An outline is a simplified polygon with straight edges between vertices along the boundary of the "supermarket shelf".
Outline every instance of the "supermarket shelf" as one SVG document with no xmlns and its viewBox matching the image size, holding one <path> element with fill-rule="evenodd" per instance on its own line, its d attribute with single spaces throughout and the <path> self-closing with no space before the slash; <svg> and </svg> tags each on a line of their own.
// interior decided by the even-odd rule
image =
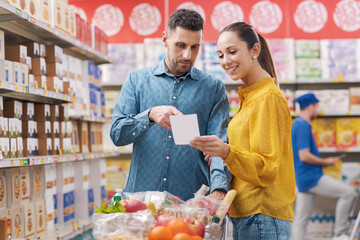
<svg viewBox="0 0 360 240">
<path fill-rule="evenodd" d="M 106 82 L 102 82 L 101 85 L 103 87 L 115 87 L 119 88 L 122 87 L 123 83 L 118 83 Z"/>
<path fill-rule="evenodd" d="M 111 153 L 101 153 L 73 154 L 46 156 L 36 156 L 30 157 L 16 158 L 0 159 L 0 168 L 30 166 L 48 164 L 56 163 L 71 162 L 84 160 L 88 160 L 113 157 L 120 155 L 119 154 L 118 152 L 113 152 Z"/>
<path fill-rule="evenodd" d="M 56 104 L 68 103 L 72 101 L 71 97 L 68 95 L 47 90 L 30 87 L 19 86 L 19 85 L 0 81 L 0 95 L 6 97 L 13 98 L 13 99 L 29 101 L 41 103 Z"/>
<path fill-rule="evenodd" d="M 62 31 L 54 28 L 49 25 L 29 16 L 28 14 L 3 1 L 0 1 L 0 28 L 5 30 L 6 42 L 17 43 L 35 41 L 47 45 L 57 45 L 64 48 L 64 53 L 68 54 L 81 59 L 85 59 L 93 61 L 97 64 L 110 63 L 110 59 L 105 55 L 97 51 L 95 51 L 80 41 L 75 39 Z"/>
<path fill-rule="evenodd" d="M 90 122 L 99 123 L 105 123 L 105 118 L 100 117 L 88 116 L 81 116 L 77 117 L 70 117 L 71 120 L 78 120 Z"/>
<path fill-rule="evenodd" d="M 56 224 L 54 228 L 48 229 L 43 233 L 40 236 L 41 239 L 56 239 L 67 240 L 71 239 L 84 232 L 92 228 L 92 217 L 81 219 L 76 219 L 70 222 L 68 222 L 64 224 Z"/>
</svg>

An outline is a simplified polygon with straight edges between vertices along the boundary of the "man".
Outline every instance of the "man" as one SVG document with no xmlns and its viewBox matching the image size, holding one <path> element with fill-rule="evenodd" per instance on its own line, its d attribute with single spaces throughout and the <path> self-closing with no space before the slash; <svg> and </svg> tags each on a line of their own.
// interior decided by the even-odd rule
<svg viewBox="0 0 360 240">
<path fill-rule="evenodd" d="M 167 191 L 186 200 L 192 198 L 194 193 L 204 184 L 209 186 L 211 182 L 212 197 L 222 199 L 229 188 L 226 179 L 223 160 L 213 157 L 211 165 L 211 181 L 210 180 L 210 169 L 202 153 L 198 150 L 187 145 L 174 145 L 169 116 L 196 113 L 198 117 L 200 131 L 200 135 L 218 135 L 222 140 L 226 140 L 226 129 L 228 122 L 229 105 L 224 86 L 221 81 L 210 76 L 193 67 L 195 61 L 198 54 L 202 37 L 204 21 L 198 13 L 192 10 L 180 9 L 172 13 L 169 19 L 167 30 L 163 32 L 162 39 L 167 50 L 166 58 L 156 66 L 131 72 L 123 86 L 113 112 L 113 121 L 110 133 L 112 140 L 116 146 L 120 146 L 134 143 L 129 177 L 125 191 L 132 192 L 152 190 Z"/>
<path fill-rule="evenodd" d="M 349 239 L 347 232 L 348 219 L 353 201 L 356 196 L 356 194 L 352 187 L 340 181 L 323 174 L 322 167 L 332 165 L 341 159 L 337 157 L 321 158 L 314 140 L 310 123 L 312 119 L 318 116 L 319 112 L 319 101 L 313 93 L 308 93 L 296 99 L 300 106 L 300 113 L 293 124 L 291 132 L 292 138 L 294 162 L 295 168 L 296 182 L 298 189 L 294 225 L 294 240 L 305 240 L 306 227 L 311 216 L 316 195 L 317 194 L 329 197 L 338 198 L 335 215 L 335 235 L 332 239 Z"/>
</svg>

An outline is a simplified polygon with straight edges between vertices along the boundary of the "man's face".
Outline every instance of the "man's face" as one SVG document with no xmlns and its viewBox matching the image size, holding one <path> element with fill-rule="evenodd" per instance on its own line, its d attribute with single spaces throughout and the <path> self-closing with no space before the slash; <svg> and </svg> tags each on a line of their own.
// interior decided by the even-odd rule
<svg viewBox="0 0 360 240">
<path fill-rule="evenodd" d="M 194 64 L 198 54 L 202 37 L 202 31 L 193 31 L 189 30 L 179 27 L 174 30 L 168 30 L 163 33 L 163 41 L 167 49 L 167 53 L 165 61 L 166 65 L 171 73 L 175 76 L 181 76 L 187 73 L 188 71 Z"/>
<path fill-rule="evenodd" d="M 319 108 L 319 103 L 314 103 L 316 104 L 312 104 L 311 107 L 312 109 L 311 118 L 314 119 L 320 115 Z"/>
</svg>

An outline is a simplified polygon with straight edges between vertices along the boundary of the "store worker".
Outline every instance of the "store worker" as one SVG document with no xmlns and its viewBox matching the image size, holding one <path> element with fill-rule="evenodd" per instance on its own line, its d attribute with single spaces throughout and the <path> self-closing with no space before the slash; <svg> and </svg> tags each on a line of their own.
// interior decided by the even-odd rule
<svg viewBox="0 0 360 240">
<path fill-rule="evenodd" d="M 317 117 L 319 113 L 319 101 L 313 93 L 308 93 L 296 99 L 300 106 L 300 114 L 293 123 L 291 133 L 292 137 L 293 151 L 296 179 L 298 190 L 295 207 L 294 231 L 293 232 L 294 240 L 305 240 L 306 228 L 311 217 L 315 199 L 317 194 L 328 197 L 339 198 L 337 202 L 335 217 L 335 222 L 334 239 L 345 240 L 350 238 L 346 234 L 348 230 L 348 219 L 353 201 L 356 196 L 356 194 L 352 187 L 334 178 L 323 174 L 322 167 L 334 164 L 341 159 L 337 157 L 321 158 L 314 138 L 312 134 L 312 129 L 310 124 L 311 120 Z"/>
<path fill-rule="evenodd" d="M 229 119 L 229 104 L 224 85 L 221 81 L 197 69 L 193 65 L 198 55 L 202 38 L 204 22 L 200 14 L 192 10 L 180 9 L 173 12 L 169 18 L 167 30 L 163 32 L 162 40 L 167 50 L 165 59 L 159 64 L 155 66 L 131 72 L 124 83 L 113 112 L 112 126 L 110 132 L 112 140 L 117 147 L 133 143 L 133 150 L 129 175 L 125 191 L 131 192 L 146 191 L 167 191 L 185 200 L 193 198 L 196 191 L 204 184 L 211 187 L 212 197 L 222 199 L 229 187 L 226 180 L 225 167 L 221 159 L 212 159 L 210 176 L 210 167 L 201 152 L 187 145 L 175 145 L 170 124 L 170 116 L 186 114 L 197 114 L 200 133 L 201 135 L 214 134 L 226 141 L 226 129 Z"/>
<path fill-rule="evenodd" d="M 220 32 L 217 42 L 217 51 L 221 66 L 233 80 L 241 79 L 246 85 L 239 88 L 239 96 L 241 103 L 240 109 L 230 122 L 227 132 L 229 144 L 225 143 L 216 136 L 201 136 L 194 139 L 190 144 L 203 152 L 207 159 L 211 156 L 219 156 L 223 159 L 233 176 L 231 188 L 237 190 L 237 194 L 230 208 L 230 214 L 234 227 L 233 235 L 234 240 L 279 239 L 290 239 L 293 216 L 292 204 L 295 199 L 295 180 L 291 141 L 291 116 L 287 101 L 279 88 L 273 61 L 266 40 L 249 25 L 243 22 L 237 22 L 226 27 Z"/>
</svg>

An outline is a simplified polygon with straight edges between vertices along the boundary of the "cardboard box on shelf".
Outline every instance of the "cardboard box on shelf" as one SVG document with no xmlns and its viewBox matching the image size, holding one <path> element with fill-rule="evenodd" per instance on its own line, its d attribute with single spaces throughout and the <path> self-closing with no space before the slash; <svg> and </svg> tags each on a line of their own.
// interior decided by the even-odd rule
<svg viewBox="0 0 360 240">
<path fill-rule="evenodd" d="M 59 124 L 60 125 L 58 121 L 54 121 L 53 124 L 52 138 L 60 138 L 60 128 Z"/>
<path fill-rule="evenodd" d="M 59 128 L 60 136 L 61 138 L 65 138 L 66 136 L 66 122 L 63 121 L 59 123 Z"/>
<path fill-rule="evenodd" d="M 17 149 L 18 157 L 20 158 L 24 156 L 23 143 L 22 137 L 18 137 L 17 140 Z"/>
<path fill-rule="evenodd" d="M 26 43 L 22 43 L 27 47 L 27 56 L 33 58 L 39 58 L 40 56 L 40 47 L 39 43 L 35 42 L 30 42 Z"/>
<path fill-rule="evenodd" d="M 58 63 L 47 63 L 47 76 L 56 76 L 61 79 L 62 79 L 63 70 L 62 68 L 62 64 Z"/>
<path fill-rule="evenodd" d="M 62 149 L 60 153 L 61 146 L 60 148 L 60 140 L 59 138 L 55 138 L 54 140 L 53 153 L 53 154 L 58 155 L 62 155 Z"/>
<path fill-rule="evenodd" d="M 47 90 L 47 77 L 43 75 L 36 75 L 35 78 L 35 87 L 38 88 L 44 89 Z"/>
<path fill-rule="evenodd" d="M 0 31 L 0 60 L 4 60 L 5 58 L 5 35 L 3 31 Z"/>
<path fill-rule="evenodd" d="M 84 42 L 85 42 L 84 38 L 85 32 L 85 28 L 84 30 L 85 24 L 85 20 L 81 18 L 79 14 L 76 13 L 75 15 L 76 23 L 76 37 L 79 41 Z"/>
<path fill-rule="evenodd" d="M 45 58 L 46 56 L 46 46 L 44 44 L 40 44 L 40 57 Z"/>
<path fill-rule="evenodd" d="M 58 77 L 52 77 L 54 76 L 50 77 L 49 76 L 45 77 L 47 78 L 47 90 L 58 92 L 59 92 L 56 88 L 56 82 L 58 81 Z"/>
<path fill-rule="evenodd" d="M 17 138 L 10 138 L 10 150 L 11 148 L 10 154 L 10 158 L 18 158 L 17 142 Z"/>
<path fill-rule="evenodd" d="M 350 112 L 353 114 L 360 113 L 360 87 L 351 87 L 350 89 L 349 87 L 350 101 Z"/>
<path fill-rule="evenodd" d="M 36 222 L 36 233 L 37 235 L 40 233 L 44 232 L 46 228 L 47 220 L 46 222 L 46 217 L 45 202 L 43 198 L 42 200 L 36 201 L 35 204 Z"/>
<path fill-rule="evenodd" d="M 4 137 L 3 124 L 3 117 L 0 117 L 0 138 L 3 138 Z"/>
<path fill-rule="evenodd" d="M 91 23 L 87 21 L 85 21 L 85 44 L 90 47 L 92 47 L 91 29 Z"/>
<path fill-rule="evenodd" d="M 1 59 L 0 60 L 0 79 L 1 79 L 0 81 L 6 81 L 5 68 L 5 60 Z"/>
<path fill-rule="evenodd" d="M 29 120 L 27 121 L 34 120 L 34 110 L 35 112 L 34 105 L 35 107 L 34 103 L 30 102 L 24 102 L 22 105 L 23 109 L 22 110 L 24 116 L 24 120 Z"/>
<path fill-rule="evenodd" d="M 13 83 L 16 84 L 21 85 L 21 67 L 20 63 L 16 62 L 11 63 L 13 64 Z"/>
<path fill-rule="evenodd" d="M 75 73 L 76 75 L 75 77 L 78 82 L 82 82 L 83 80 L 83 74 L 82 61 L 80 59 L 74 58 Z"/>
<path fill-rule="evenodd" d="M 17 206 L 21 204 L 22 196 L 21 187 L 21 183 L 20 168 L 12 168 L 11 171 L 11 206 Z"/>
<path fill-rule="evenodd" d="M 10 150 L 11 152 L 10 145 L 10 139 L 6 137 L 5 138 L 1 138 L 2 148 L 2 154 L 4 159 L 10 158 Z"/>
<path fill-rule="evenodd" d="M 37 138 L 37 122 L 31 120 L 29 121 L 22 121 L 23 138 Z"/>
<path fill-rule="evenodd" d="M 26 11 L 28 3 L 27 1 L 21 0 L 16 1 L 18 2 L 18 3 L 16 7 L 22 10 L 22 11 Z"/>
<path fill-rule="evenodd" d="M 72 37 L 74 38 L 78 37 L 76 36 L 77 32 L 76 17 L 76 15 L 74 9 L 70 8 L 69 7 L 69 12 L 70 26 L 70 30 L 69 32 Z"/>
<path fill-rule="evenodd" d="M 60 116 L 60 106 L 58 105 L 50 105 L 50 113 L 51 119 L 49 120 L 54 121 L 59 121 L 60 119 L 59 120 Z"/>
<path fill-rule="evenodd" d="M 7 216 L 1 219 L 0 220 L 0 239 L 11 239 L 12 229 L 11 215 L 9 216 Z M 6 210 L 6 212 L 10 214 L 10 210 Z M 2 211 L 0 211 L 0 215 L 4 214 L 2 212 Z"/>
<path fill-rule="evenodd" d="M 39 20 L 40 20 L 49 25 L 51 25 L 52 16 L 52 12 L 51 1 L 49 0 L 39 0 L 39 16 L 38 14 Z"/>
<path fill-rule="evenodd" d="M 7 188 L 6 171 L 2 169 L 1 171 L 0 169 L 0 209 L 6 208 L 7 207 L 8 193 Z M 1 142 L 1 138 L 0 140 Z M 1 213 L 0 215 L 1 217 Z"/>
<path fill-rule="evenodd" d="M 46 138 L 44 139 L 38 139 L 39 143 L 39 155 L 53 155 L 53 147 L 52 138 Z"/>
<path fill-rule="evenodd" d="M 23 45 L 13 45 L 9 46 L 5 46 L 5 59 L 7 60 L 26 64 L 27 51 L 27 47 Z"/>
<path fill-rule="evenodd" d="M 42 166 L 33 166 L 30 172 L 31 174 L 32 183 L 31 181 L 32 189 L 32 200 L 34 200 L 41 199 L 43 195 L 43 187 L 44 189 L 43 183 L 42 176 L 43 178 L 42 171 Z"/>
<path fill-rule="evenodd" d="M 54 180 L 56 184 L 56 168 L 54 168 L 53 164 L 49 164 L 51 165 L 44 165 L 45 186 L 45 196 L 52 196 L 56 193 L 54 184 Z"/>
<path fill-rule="evenodd" d="M 72 139 L 70 138 L 64 138 L 63 141 L 63 148 L 64 154 L 71 154 L 76 153 L 75 148 L 73 148 L 72 141 Z"/>
<path fill-rule="evenodd" d="M 63 25 L 62 28 L 65 32 L 70 34 L 70 8 L 68 4 L 63 4 L 63 23 L 62 21 Z"/>
<path fill-rule="evenodd" d="M 5 117 L 3 118 L 2 119 L 2 125 L 3 133 L 3 137 L 8 138 L 10 134 L 9 133 L 9 128 L 8 123 L 9 119 Z"/>
<path fill-rule="evenodd" d="M 5 60 L 5 82 L 9 82 L 10 83 L 14 82 L 14 77 L 13 66 L 12 61 Z"/>
<path fill-rule="evenodd" d="M 31 72 L 32 68 L 32 58 L 28 56 L 27 56 L 26 60 L 26 64 L 27 64 L 29 68 L 29 72 Z"/>
<path fill-rule="evenodd" d="M 4 108 L 7 110 L 5 111 L 4 112 L 4 116 L 8 118 L 18 118 L 18 119 L 22 118 L 22 103 L 16 100 L 6 100 L 3 102 Z"/>
<path fill-rule="evenodd" d="M 45 77 L 47 74 L 47 67 L 46 63 L 45 58 L 41 57 L 37 58 L 32 58 L 32 66 L 31 73 L 36 76 L 44 75 Z"/>
<path fill-rule="evenodd" d="M 61 47 L 54 45 L 52 46 L 46 46 L 46 63 L 62 63 L 63 59 L 63 49 Z"/>
<path fill-rule="evenodd" d="M 24 215 L 23 211 L 22 206 L 18 206 L 20 207 L 14 207 L 11 209 L 12 231 L 12 237 L 13 239 L 17 239 L 24 238 Z"/>
<path fill-rule="evenodd" d="M 25 11 L 32 17 L 38 19 L 36 18 L 40 18 L 38 17 L 39 9 L 39 5 L 38 1 L 34 0 L 29 0 L 29 1 L 26 7 Z"/>
<path fill-rule="evenodd" d="M 34 138 L 23 138 L 24 156 L 28 157 L 29 156 L 37 156 L 38 154 L 38 139 Z"/>
<path fill-rule="evenodd" d="M 46 215 L 47 225 L 46 223 L 48 229 L 51 228 L 53 228 L 55 223 L 54 221 L 55 217 L 54 200 L 54 198 L 52 194 L 51 196 L 47 196 L 45 199 Z"/>
<path fill-rule="evenodd" d="M 5 116 L 3 114 L 3 98 L 4 97 L 0 96 L 0 117 L 1 117 Z"/>
<path fill-rule="evenodd" d="M 21 79 L 20 83 L 24 86 L 29 86 L 29 68 L 27 64 L 22 64 L 20 65 L 21 71 Z"/>
<path fill-rule="evenodd" d="M 33 74 L 29 74 L 29 87 L 34 87 L 35 88 L 36 87 L 35 82 L 35 78 Z"/>
<path fill-rule="evenodd" d="M 60 0 L 52 0 L 53 7 L 52 8 L 53 12 L 52 13 L 52 26 L 59 29 L 63 29 L 63 23 L 65 19 L 64 18 L 64 3 Z"/>
<path fill-rule="evenodd" d="M 50 109 L 50 105 L 48 104 L 37 104 L 36 102 L 35 107 L 35 120 L 38 122 L 42 122 L 49 121 L 51 120 Z"/>
<path fill-rule="evenodd" d="M 29 238 L 33 236 L 34 236 L 35 226 L 36 220 L 34 212 L 34 205 L 33 203 L 29 203 L 25 205 L 24 206 L 24 222 L 25 226 L 24 227 L 25 231 L 24 236 L 25 238 Z"/>
<path fill-rule="evenodd" d="M 360 124 L 359 119 L 353 118 L 337 118 L 336 121 L 337 144 L 338 149 L 343 151 L 353 147 L 356 147 L 357 145 L 356 126 Z"/>
<path fill-rule="evenodd" d="M 22 202 L 23 204 L 28 201 L 29 201 L 30 197 L 30 168 L 28 167 L 21 167 L 20 170 L 20 176 L 21 182 L 20 184 L 21 188 Z M 22 141 L 22 138 L 19 139 Z"/>
</svg>

